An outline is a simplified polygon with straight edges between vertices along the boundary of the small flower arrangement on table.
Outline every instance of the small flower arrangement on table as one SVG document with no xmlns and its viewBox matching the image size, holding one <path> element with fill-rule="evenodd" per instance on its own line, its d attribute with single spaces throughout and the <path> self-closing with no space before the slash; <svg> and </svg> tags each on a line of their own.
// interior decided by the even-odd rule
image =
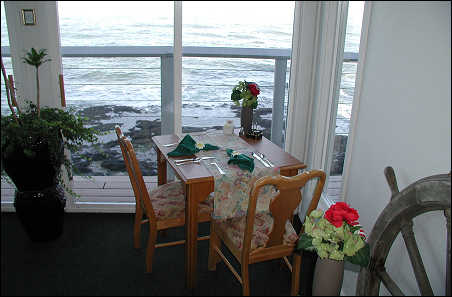
<svg viewBox="0 0 452 297">
<path fill-rule="evenodd" d="M 244 81 L 239 81 L 239 83 L 233 88 L 231 96 L 231 100 L 238 106 L 240 105 L 239 101 L 243 99 L 242 103 L 242 107 L 249 107 L 256 110 L 258 104 L 257 97 L 260 93 L 260 89 L 257 83 Z"/>
<path fill-rule="evenodd" d="M 359 216 L 357 211 L 349 206 L 344 202 L 337 202 L 330 207 L 324 214 L 322 210 L 314 210 L 306 217 L 304 225 L 304 232 L 301 236 L 297 244 L 297 250 L 315 251 L 319 257 L 323 259 L 327 258 L 340 261 L 344 260 L 360 266 L 367 267 L 369 260 L 370 250 L 364 232 L 359 224 L 358 220 Z"/>
</svg>

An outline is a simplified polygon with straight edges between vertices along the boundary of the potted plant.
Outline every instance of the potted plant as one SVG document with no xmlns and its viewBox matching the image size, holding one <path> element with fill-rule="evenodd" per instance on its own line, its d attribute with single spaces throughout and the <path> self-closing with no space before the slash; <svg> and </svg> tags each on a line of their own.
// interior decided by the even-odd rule
<svg viewBox="0 0 452 297">
<path fill-rule="evenodd" d="M 8 105 L 12 114 L 5 116 L 1 115 L 1 162 L 2 178 L 13 183 L 16 189 L 14 204 L 17 214 L 27 233 L 33 241 L 42 241 L 56 239 L 62 233 L 64 207 L 66 203 L 63 189 L 74 195 L 65 183 L 63 176 L 63 168 L 66 168 L 69 178 L 72 179 L 72 162 L 64 153 L 64 147 L 73 153 L 85 142 L 96 142 L 100 133 L 93 128 L 84 127 L 84 119 L 76 115 L 73 110 L 65 110 L 40 106 L 39 83 L 39 67 L 51 59 L 46 59 L 47 54 L 45 48 L 38 51 L 32 48 L 23 59 L 23 62 L 35 67 L 37 92 L 36 99 L 36 105 L 28 101 L 23 111 L 17 103 L 12 83 L 8 78 L 2 60 L 0 65 L 5 83 Z"/>
<path fill-rule="evenodd" d="M 248 135 L 252 134 L 253 109 L 256 109 L 258 105 L 257 97 L 260 93 L 260 89 L 257 83 L 244 81 L 239 81 L 237 85 L 233 89 L 231 95 L 231 100 L 238 106 L 240 106 L 240 100 L 242 100 L 241 119 L 241 128 L 240 135 Z"/>
<path fill-rule="evenodd" d="M 316 263 L 315 267 L 312 291 L 312 295 L 316 296 L 325 295 L 339 295 L 342 285 L 344 266 L 344 261 L 348 261 L 352 263 L 363 267 L 367 267 L 369 263 L 370 251 L 364 232 L 359 224 L 358 220 L 359 216 L 357 211 L 349 206 L 344 202 L 337 202 L 330 207 L 324 214 L 322 210 L 314 210 L 307 216 L 303 225 L 304 230 L 297 243 L 297 250 L 305 250 L 317 253 L 319 258 Z"/>
</svg>

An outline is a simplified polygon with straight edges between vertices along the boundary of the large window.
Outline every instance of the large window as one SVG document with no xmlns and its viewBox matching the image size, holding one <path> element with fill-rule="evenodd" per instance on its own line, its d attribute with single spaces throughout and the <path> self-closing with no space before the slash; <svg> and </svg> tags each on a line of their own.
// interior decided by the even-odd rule
<svg viewBox="0 0 452 297">
<path fill-rule="evenodd" d="M 285 121 L 294 3 L 290 1 L 263 2 L 258 5 L 255 1 L 229 2 L 195 2 L 183 2 L 183 47 L 191 48 L 192 55 L 183 57 L 182 72 L 182 121 L 183 132 L 221 129 L 227 119 L 233 119 L 236 127 L 240 127 L 240 109 L 229 99 L 233 86 L 240 80 L 255 81 L 261 86 L 259 105 L 254 114 L 256 127 L 262 129 L 267 138 L 271 138 L 272 109 L 274 100 L 275 58 L 270 55 L 266 58 L 255 58 L 266 49 L 286 49 L 286 55 L 280 64 L 286 83 L 280 81 L 283 90 L 278 102 L 284 106 L 278 121 Z M 63 57 L 63 64 L 67 104 L 89 118 L 90 124 L 102 130 L 112 132 L 103 137 L 100 150 L 87 145 L 81 153 L 91 156 L 92 162 L 83 161 L 78 153 L 72 156 L 79 175 L 125 175 L 126 173 L 113 128 L 117 123 L 121 126 L 124 133 L 132 139 L 142 164 L 144 175 L 156 175 L 156 158 L 150 138 L 161 133 L 161 127 L 166 115 L 162 110 L 162 101 L 173 99 L 163 86 L 165 78 L 161 74 L 172 76 L 172 65 L 162 49 L 160 57 L 158 53 L 152 57 L 106 57 Z M 111 47 L 150 46 L 171 47 L 173 43 L 173 2 L 112 2 L 106 6 L 105 2 L 58 2 L 61 40 L 61 46 L 106 46 Z M 201 57 L 200 48 L 250 48 L 246 55 L 236 59 L 241 50 L 233 50 L 232 56 L 224 55 L 223 50 L 210 57 Z M 283 138 L 278 144 L 283 145 Z"/>
<path fill-rule="evenodd" d="M 1 20 L 0 18 L 1 26 L 1 46 L 4 47 L 9 46 L 9 38 L 8 34 L 6 18 L 5 16 L 4 1 L 1 1 Z M 0 89 L 1 93 L 1 115 L 7 115 L 11 113 L 7 103 L 6 96 L 5 83 L 2 75 L 1 78 L 1 85 Z M 3 62 L 5 67 L 8 74 L 12 74 L 12 69 L 11 58 L 7 57 L 2 57 Z"/>
<path fill-rule="evenodd" d="M 230 98 L 232 89 L 238 82 L 243 80 L 257 82 L 262 90 L 258 100 L 258 106 L 254 113 L 254 121 L 255 127 L 264 131 L 264 135 L 271 140 L 271 133 L 272 111 L 274 99 L 275 58 L 269 54 L 267 59 L 255 57 L 264 56 L 263 49 L 287 49 L 287 55 L 282 66 L 288 83 L 293 24 L 294 1 L 267 1 L 263 2 L 247 1 L 234 2 L 226 1 L 188 1 L 183 3 L 183 34 L 182 39 L 183 47 L 207 47 L 212 48 L 209 52 L 214 52 L 215 48 L 224 47 L 237 49 L 226 53 L 225 51 L 217 52 L 215 57 L 183 57 L 182 90 L 182 127 L 184 131 L 221 129 L 227 119 L 232 119 L 236 127 L 240 127 L 240 108 L 234 105 Z M 279 100 L 282 105 L 287 106 L 287 84 L 282 83 L 283 94 Z M 252 49 L 245 54 L 236 48 L 247 48 Z M 284 121 L 286 117 L 284 112 L 277 120 Z M 242 57 L 237 58 L 234 54 L 242 53 Z M 283 146 L 283 139 L 277 143 Z M 282 131 L 273 131 L 283 135 Z"/>
<path fill-rule="evenodd" d="M 90 125 L 109 133 L 102 137 L 101 146 L 97 148 L 93 146 L 85 146 L 81 152 L 72 156 L 77 175 L 99 176 L 104 175 L 127 175 L 114 131 L 114 127 L 117 123 L 134 144 L 144 175 L 156 175 L 156 155 L 150 139 L 153 135 L 160 134 L 161 118 L 161 61 L 159 57 L 108 57 L 109 53 L 105 52 L 105 57 L 62 57 L 63 65 L 67 106 L 76 108 L 80 114 L 88 118 Z M 110 2 L 98 1 L 59 1 L 58 6 L 61 40 L 62 47 L 69 46 L 102 47 L 153 46 L 173 46 L 173 1 L 146 1 Z M 83 153 L 92 159 L 88 162 L 81 158 Z"/>
<path fill-rule="evenodd" d="M 362 20 L 364 7 L 364 1 L 350 1 L 348 5 L 348 13 L 344 46 L 344 60 L 342 63 L 342 71 L 340 81 L 340 90 L 339 97 L 337 101 L 337 105 L 336 126 L 334 136 L 334 144 L 331 161 L 331 165 L 329 174 L 328 191 L 328 196 L 330 200 L 335 201 L 340 200 L 340 194 L 342 190 L 342 175 L 350 126 L 351 113 L 354 94 L 356 74 L 359 57 L 359 50 Z"/>
</svg>

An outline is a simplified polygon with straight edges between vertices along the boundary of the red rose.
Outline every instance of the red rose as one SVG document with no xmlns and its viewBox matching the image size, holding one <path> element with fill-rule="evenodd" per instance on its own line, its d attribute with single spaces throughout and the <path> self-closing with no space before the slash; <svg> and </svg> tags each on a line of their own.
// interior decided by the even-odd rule
<svg viewBox="0 0 452 297">
<path fill-rule="evenodd" d="M 333 225 L 338 228 L 342 226 L 342 221 L 343 223 L 342 216 L 335 212 L 329 208 L 325 213 L 324 217 Z"/>
<path fill-rule="evenodd" d="M 350 207 L 344 202 L 337 202 L 330 207 L 325 213 L 325 218 L 332 224 L 336 227 L 342 226 L 342 222 L 345 221 L 350 225 L 354 226 L 359 223 L 355 221 L 359 218 L 358 212 L 354 209 Z"/>
<path fill-rule="evenodd" d="M 260 93 L 259 87 L 254 83 L 250 83 L 252 84 L 248 84 L 248 88 L 252 94 L 254 96 L 258 96 Z"/>
</svg>

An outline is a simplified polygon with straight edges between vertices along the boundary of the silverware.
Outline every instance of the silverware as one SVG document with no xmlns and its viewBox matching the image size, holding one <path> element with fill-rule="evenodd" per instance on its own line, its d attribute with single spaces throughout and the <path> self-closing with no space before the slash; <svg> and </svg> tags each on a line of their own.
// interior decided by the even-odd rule
<svg viewBox="0 0 452 297">
<path fill-rule="evenodd" d="M 177 143 L 171 143 L 169 144 L 165 144 L 162 146 L 167 147 L 177 145 L 179 144 Z"/>
<path fill-rule="evenodd" d="M 271 167 L 268 163 L 263 160 L 260 156 L 253 152 L 252 151 L 252 156 L 257 159 L 266 167 Z"/>
<path fill-rule="evenodd" d="M 175 160 L 176 165 L 177 164 L 185 162 L 196 162 L 202 160 L 211 159 L 215 159 L 215 157 L 196 157 L 192 158 L 179 160 Z"/>
<path fill-rule="evenodd" d="M 190 161 L 187 161 L 183 162 L 175 163 L 176 166 L 186 165 L 188 164 L 192 164 L 197 163 L 195 164 L 200 164 L 200 160 L 194 160 Z"/>
<path fill-rule="evenodd" d="M 217 163 L 213 162 L 209 164 L 214 165 L 216 166 L 220 173 L 221 174 L 225 174 L 225 172 L 221 169 Z"/>
<path fill-rule="evenodd" d="M 272 167 L 276 166 L 263 154 L 264 153 L 259 152 L 256 153 L 264 160 Z"/>
</svg>

